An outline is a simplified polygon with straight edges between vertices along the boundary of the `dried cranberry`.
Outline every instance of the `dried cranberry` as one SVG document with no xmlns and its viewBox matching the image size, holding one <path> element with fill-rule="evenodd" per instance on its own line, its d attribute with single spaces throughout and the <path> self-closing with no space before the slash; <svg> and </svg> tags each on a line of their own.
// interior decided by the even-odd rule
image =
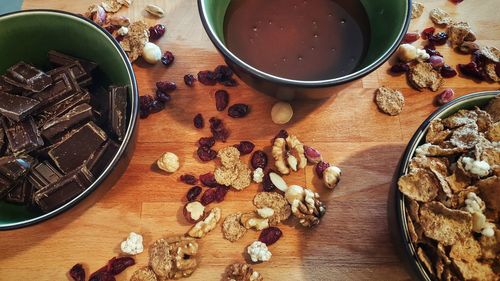
<svg viewBox="0 0 500 281">
<path fill-rule="evenodd" d="M 107 31 L 111 34 L 115 31 L 119 29 L 120 27 L 121 26 L 114 25 L 110 25 L 105 27 L 106 31 Z"/>
<path fill-rule="evenodd" d="M 420 38 L 419 34 L 416 32 L 409 32 L 407 33 L 406 33 L 402 41 L 402 43 L 412 43 L 416 41 Z"/>
<path fill-rule="evenodd" d="M 135 264 L 135 260 L 131 257 L 114 257 L 109 261 L 108 262 L 108 269 L 107 271 L 113 275 L 117 275 L 124 271 L 126 268 L 131 266 Z"/>
<path fill-rule="evenodd" d="M 172 64 L 173 63 L 175 59 L 174 55 L 170 51 L 166 51 L 160 59 L 163 65 L 168 66 Z"/>
<path fill-rule="evenodd" d="M 460 64 L 459 63 L 458 68 L 462 74 L 481 80 L 485 80 L 484 74 L 480 70 L 475 62 L 471 62 L 467 64 Z"/>
<path fill-rule="evenodd" d="M 430 55 L 428 56 L 437 56 L 444 57 L 440 54 L 441 53 L 435 50 L 436 49 L 425 48 L 424 49 L 427 53 L 428 54 Z"/>
<path fill-rule="evenodd" d="M 193 202 L 201 193 L 202 192 L 202 188 L 199 186 L 192 186 L 188 191 L 186 195 L 186 197 L 189 202 Z"/>
<path fill-rule="evenodd" d="M 331 164 L 322 161 L 318 163 L 315 168 L 316 173 L 321 179 L 323 176 L 323 174 L 324 170 L 331 166 L 329 165 Z"/>
<path fill-rule="evenodd" d="M 443 57 L 439 56 L 430 56 L 429 61 L 429 62 L 434 69 L 439 69 L 444 65 L 444 61 Z"/>
<path fill-rule="evenodd" d="M 205 191 L 201 197 L 200 202 L 202 205 L 206 206 L 215 201 L 216 199 L 216 197 L 217 189 L 207 189 Z"/>
<path fill-rule="evenodd" d="M 89 281 L 116 281 L 114 275 L 106 271 L 99 271 L 97 272 L 96 272 L 90 276 Z"/>
<path fill-rule="evenodd" d="M 488 59 L 484 56 L 480 50 L 478 50 L 472 53 L 472 61 L 476 64 L 478 68 L 482 68 L 485 66 L 486 62 Z"/>
<path fill-rule="evenodd" d="M 230 78 L 220 82 L 223 85 L 229 87 L 234 87 L 238 85 L 237 81 L 234 79 L 232 78 Z"/>
<path fill-rule="evenodd" d="M 261 150 L 258 150 L 254 152 L 251 159 L 251 164 L 254 169 L 260 168 L 265 169 L 266 165 L 267 167 L 268 160 L 267 156 L 265 152 Z"/>
<path fill-rule="evenodd" d="M 233 71 L 228 66 L 224 65 L 220 65 L 215 68 L 214 72 L 216 76 L 217 81 L 221 82 L 231 78 L 233 74 Z"/>
<path fill-rule="evenodd" d="M 209 172 L 210 173 L 203 174 L 199 176 L 199 180 L 200 180 L 202 184 L 208 187 L 213 188 L 218 186 L 218 183 L 216 182 L 214 174 Z"/>
<path fill-rule="evenodd" d="M 157 40 L 163 36 L 166 30 L 164 25 L 160 24 L 156 24 L 158 25 L 152 26 L 149 29 L 149 39 L 150 41 L 154 41 Z"/>
<path fill-rule="evenodd" d="M 220 119 L 213 117 L 209 119 L 211 132 L 215 139 L 220 141 L 225 142 L 229 136 L 229 132 L 225 127 L 221 119 Z"/>
<path fill-rule="evenodd" d="M 211 148 L 215 143 L 215 138 L 213 137 L 203 137 L 198 140 L 198 142 L 199 146 L 203 146 Z"/>
<path fill-rule="evenodd" d="M 259 236 L 259 241 L 266 244 L 268 246 L 273 244 L 278 241 L 281 237 L 282 236 L 282 232 L 279 228 L 275 227 L 270 227 L 265 229 L 264 229 Z"/>
<path fill-rule="evenodd" d="M 462 0 L 450 0 L 451 2 L 455 4 L 458 4 L 464 1 Z"/>
<path fill-rule="evenodd" d="M 445 32 L 439 32 L 438 34 L 432 35 L 428 37 L 429 42 L 433 43 L 435 45 L 441 45 L 445 44 L 448 38 L 448 34 Z"/>
<path fill-rule="evenodd" d="M 216 158 L 217 156 L 217 152 L 208 147 L 202 146 L 198 148 L 197 153 L 199 159 L 205 162 L 210 161 Z"/>
<path fill-rule="evenodd" d="M 231 117 L 236 118 L 240 118 L 244 117 L 249 113 L 250 109 L 248 105 L 240 103 L 238 103 L 229 107 L 228 111 L 228 115 Z"/>
<path fill-rule="evenodd" d="M 276 188 L 276 187 L 272 182 L 269 175 L 270 171 L 264 175 L 262 185 L 263 183 L 263 190 L 267 192 L 271 192 L 275 190 Z"/>
<path fill-rule="evenodd" d="M 186 174 L 185 175 L 181 175 L 180 178 L 181 181 L 187 184 L 193 185 L 197 183 L 198 180 L 197 179 L 194 175 Z"/>
<path fill-rule="evenodd" d="M 228 106 L 229 100 L 229 96 L 227 91 L 223 90 L 217 90 L 215 93 L 216 107 L 217 111 L 224 111 L 224 109 Z"/>
<path fill-rule="evenodd" d="M 159 81 L 155 83 L 158 90 L 165 92 L 165 93 L 170 92 L 176 89 L 177 87 L 175 82 L 167 81 Z"/>
<path fill-rule="evenodd" d="M 201 113 L 196 114 L 193 120 L 194 127 L 200 129 L 204 127 L 204 119 Z"/>
<path fill-rule="evenodd" d="M 242 141 L 238 144 L 233 146 L 237 148 L 241 155 L 245 155 L 251 153 L 255 147 L 255 146 L 252 142 L 248 141 Z"/>
<path fill-rule="evenodd" d="M 278 138 L 284 138 L 284 139 L 288 138 L 289 135 L 287 131 L 283 129 L 281 130 L 280 130 L 273 140 L 273 143 L 275 139 Z"/>
<path fill-rule="evenodd" d="M 229 190 L 229 187 L 221 185 L 219 185 L 213 190 L 216 190 L 215 195 L 215 201 L 220 203 L 221 202 L 223 201 L 225 197 Z"/>
<path fill-rule="evenodd" d="M 168 103 L 171 99 L 171 97 L 169 93 L 165 93 L 165 92 L 158 90 L 156 92 L 156 99 L 165 103 Z"/>
<path fill-rule="evenodd" d="M 149 111 L 152 106 L 154 99 L 152 96 L 149 95 L 139 96 L 139 106 L 141 110 L 147 110 Z"/>
<path fill-rule="evenodd" d="M 451 89 L 445 89 L 444 91 L 437 96 L 436 97 L 436 103 L 439 105 L 443 105 L 447 103 L 452 100 L 454 95 L 454 91 Z"/>
<path fill-rule="evenodd" d="M 433 27 L 427 27 L 429 28 L 425 28 L 422 32 L 421 35 L 422 39 L 427 39 L 434 34 L 435 30 L 435 28 Z"/>
<path fill-rule="evenodd" d="M 404 63 L 397 63 L 390 68 L 390 72 L 393 73 L 397 74 L 404 73 L 408 72 L 409 68 L 408 64 Z"/>
<path fill-rule="evenodd" d="M 446 78 L 450 78 L 456 76 L 457 74 L 456 70 L 451 67 L 450 66 L 445 64 L 441 69 L 440 72 L 442 77 Z"/>
<path fill-rule="evenodd" d="M 123 35 L 117 35 L 115 38 L 117 42 L 119 42 L 123 41 L 124 37 Z"/>
<path fill-rule="evenodd" d="M 196 81 L 196 78 L 191 74 L 186 74 L 184 77 L 184 82 L 187 86 L 191 87 L 193 86 L 195 81 Z"/>
<path fill-rule="evenodd" d="M 150 114 L 151 112 L 148 110 L 144 110 L 140 109 L 139 112 L 139 116 L 142 120 L 143 119 L 147 118 Z"/>
<path fill-rule="evenodd" d="M 206 70 L 207 71 L 202 71 L 198 72 L 198 80 L 204 85 L 214 86 L 217 82 L 217 78 L 215 72 L 210 71 Z"/>
<path fill-rule="evenodd" d="M 76 264 L 70 269 L 69 274 L 74 281 L 85 281 L 85 271 L 82 265 L 83 264 Z"/>
<path fill-rule="evenodd" d="M 154 99 L 151 105 L 150 112 L 152 113 L 156 113 L 162 111 L 165 107 L 165 103 L 161 101 Z"/>
</svg>

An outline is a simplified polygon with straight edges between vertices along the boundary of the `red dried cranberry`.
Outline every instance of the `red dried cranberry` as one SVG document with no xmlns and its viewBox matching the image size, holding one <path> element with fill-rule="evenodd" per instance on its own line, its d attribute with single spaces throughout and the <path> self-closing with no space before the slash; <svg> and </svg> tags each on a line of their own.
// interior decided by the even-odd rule
<svg viewBox="0 0 500 281">
<path fill-rule="evenodd" d="M 207 189 L 203 194 L 200 200 L 200 203 L 205 206 L 206 206 L 215 201 L 216 199 L 216 195 L 217 189 Z"/>
<path fill-rule="evenodd" d="M 277 189 L 276 188 L 276 187 L 272 182 L 270 178 L 269 173 L 272 171 L 269 171 L 264 175 L 262 185 L 263 183 L 263 190 L 267 192 L 271 192 Z"/>
<path fill-rule="evenodd" d="M 219 185 L 214 189 L 216 190 L 215 195 L 215 201 L 220 203 L 221 202 L 223 201 L 225 197 L 229 190 L 229 187 L 221 185 Z"/>
<path fill-rule="evenodd" d="M 197 179 L 194 175 L 186 174 L 185 175 L 181 175 L 180 178 L 181 181 L 187 184 L 193 185 L 197 183 Z"/>
<path fill-rule="evenodd" d="M 107 271 L 113 275 L 117 275 L 124 271 L 126 268 L 131 266 L 135 264 L 135 260 L 131 257 L 114 257 L 109 261 L 108 262 L 108 269 Z"/>
<path fill-rule="evenodd" d="M 186 197 L 189 202 L 193 202 L 201 193 L 202 192 L 202 188 L 199 186 L 192 186 L 188 191 L 186 195 Z"/>
<path fill-rule="evenodd" d="M 445 64 L 441 69 L 440 72 L 442 77 L 446 78 L 450 78 L 456 76 L 457 74 L 456 70 L 451 67 L 450 66 Z"/>
<path fill-rule="evenodd" d="M 229 107 L 228 111 L 228 115 L 231 117 L 236 118 L 240 118 L 244 117 L 249 113 L 250 109 L 248 105 L 240 103 L 238 103 Z"/>
<path fill-rule="evenodd" d="M 117 42 L 119 42 L 123 41 L 124 37 L 123 35 L 117 35 L 115 38 Z"/>
<path fill-rule="evenodd" d="M 265 229 L 260 233 L 259 238 L 258 240 L 263 243 L 264 243 L 268 246 L 273 244 L 278 241 L 281 237 L 282 236 L 282 232 L 279 228 L 275 227 L 270 227 Z"/>
<path fill-rule="evenodd" d="M 267 167 L 268 160 L 267 156 L 265 152 L 261 150 L 258 150 L 254 152 L 251 159 L 251 164 L 254 169 L 260 168 L 265 169 L 266 165 Z"/>
<path fill-rule="evenodd" d="M 255 146 L 252 142 L 248 141 L 242 141 L 238 144 L 233 146 L 237 148 L 241 155 L 245 155 L 251 153 L 255 147 Z"/>
<path fill-rule="evenodd" d="M 224 109 L 228 106 L 229 100 L 229 96 L 227 91 L 223 90 L 217 90 L 215 93 L 216 107 L 217 111 L 224 111 Z"/>
<path fill-rule="evenodd" d="M 163 65 L 168 66 L 172 64 L 173 63 L 175 59 L 174 55 L 170 51 L 166 51 L 160 59 Z"/>
<path fill-rule="evenodd" d="M 163 36 L 166 30 L 164 25 L 160 24 L 156 24 L 158 25 L 152 26 L 149 29 L 149 39 L 150 41 L 154 41 L 157 40 Z"/>
<path fill-rule="evenodd" d="M 435 45 L 444 45 L 446 42 L 448 38 L 448 34 L 445 32 L 439 32 L 438 34 L 432 35 L 428 37 L 429 42 L 433 43 Z"/>
<path fill-rule="evenodd" d="M 166 93 L 157 89 L 156 94 L 156 99 L 165 103 L 168 103 L 171 99 L 171 97 L 169 93 Z"/>
<path fill-rule="evenodd" d="M 427 53 L 428 54 L 430 55 L 428 56 L 437 56 L 444 57 L 440 54 L 441 53 L 435 50 L 436 49 L 425 48 L 424 49 Z"/>
<path fill-rule="evenodd" d="M 114 275 L 106 271 L 99 271 L 97 272 L 96 272 L 90 276 L 89 281 L 116 281 Z"/>
<path fill-rule="evenodd" d="M 220 82 L 223 85 L 229 87 L 234 87 L 238 85 L 237 81 L 234 79 L 232 78 L 230 78 Z"/>
<path fill-rule="evenodd" d="M 329 165 L 331 164 L 322 161 L 318 163 L 315 168 L 316 173 L 321 179 L 323 176 L 323 174 L 324 170 L 331 166 Z"/>
<path fill-rule="evenodd" d="M 154 98 L 152 96 L 148 95 L 143 95 L 145 96 L 140 96 L 139 100 L 140 102 L 140 109 L 149 110 L 151 107 L 154 100 Z"/>
<path fill-rule="evenodd" d="M 215 138 L 213 137 L 203 137 L 198 140 L 198 142 L 199 146 L 203 146 L 211 148 L 215 143 Z"/>
<path fill-rule="evenodd" d="M 436 103 L 439 105 L 443 105 L 447 103 L 452 100 L 454 95 L 454 91 L 451 89 L 445 89 L 444 91 L 437 96 L 436 97 Z"/>
<path fill-rule="evenodd" d="M 145 119 L 146 118 L 150 115 L 150 111 L 148 110 L 144 110 L 140 109 L 139 112 L 139 116 L 141 119 Z"/>
<path fill-rule="evenodd" d="M 85 271 L 82 265 L 83 264 L 76 264 L 70 269 L 69 273 L 70 277 L 75 281 L 85 281 Z"/>
<path fill-rule="evenodd" d="M 390 72 L 395 74 L 399 74 L 408 72 L 409 68 L 408 64 L 404 63 L 397 63 L 390 68 Z"/>
<path fill-rule="evenodd" d="M 157 89 L 165 93 L 170 92 L 176 89 L 177 87 L 175 82 L 167 81 L 158 81 L 160 82 L 156 82 L 156 85 Z"/>
<path fill-rule="evenodd" d="M 221 119 L 220 119 L 213 117 L 209 119 L 210 124 L 210 128 L 213 136 L 216 140 L 221 140 L 219 141 L 225 142 L 229 136 L 229 132 L 225 127 Z"/>
<path fill-rule="evenodd" d="M 162 111 L 165 107 L 165 103 L 161 101 L 154 99 L 151 105 L 150 112 L 152 113 L 156 113 Z"/>
<path fill-rule="evenodd" d="M 427 27 L 429 28 L 425 28 L 422 32 L 421 35 L 423 40 L 427 39 L 434 34 L 435 30 L 435 28 L 433 27 Z"/>
<path fill-rule="evenodd" d="M 201 113 L 196 114 L 193 120 L 194 127 L 200 129 L 204 127 L 204 119 Z"/>
<path fill-rule="evenodd" d="M 459 63 L 458 68 L 462 74 L 481 80 L 485 80 L 484 74 L 480 70 L 475 62 L 471 62 L 467 64 L 460 64 Z"/>
<path fill-rule="evenodd" d="M 119 29 L 120 27 L 121 26 L 113 25 L 108 25 L 110 26 L 106 26 L 105 29 L 107 31 L 111 34 L 115 31 Z"/>
<path fill-rule="evenodd" d="M 476 64 L 478 68 L 482 68 L 485 66 L 486 62 L 488 59 L 484 56 L 480 50 L 478 50 L 472 53 L 472 61 Z"/>
<path fill-rule="evenodd" d="M 199 180 L 200 180 L 202 184 L 208 187 L 213 188 L 218 186 L 218 183 L 216 182 L 214 174 L 209 172 L 210 173 L 203 174 L 199 176 Z"/>
<path fill-rule="evenodd" d="M 217 152 L 208 147 L 202 146 L 198 148 L 197 153 L 199 159 L 205 162 L 210 161 L 216 158 L 217 156 Z"/>
<path fill-rule="evenodd" d="M 214 86 L 217 82 L 217 78 L 215 72 L 210 71 L 206 70 L 207 71 L 202 71 L 198 72 L 198 81 L 204 85 Z"/>
<path fill-rule="evenodd" d="M 216 75 L 216 77 L 217 81 L 221 82 L 231 78 L 233 74 L 233 71 L 228 66 L 224 65 L 220 65 L 215 68 L 214 72 Z"/>
<path fill-rule="evenodd" d="M 433 68 L 438 70 L 444 65 L 444 61 L 443 57 L 439 56 L 430 56 L 429 61 L 429 62 Z"/>
<path fill-rule="evenodd" d="M 406 33 L 402 41 L 402 43 L 412 43 L 416 41 L 420 38 L 419 34 L 416 32 L 409 32 L 407 33 Z"/>
<path fill-rule="evenodd" d="M 464 1 L 462 0 L 450 0 L 451 2 L 455 4 L 458 4 Z"/>
<path fill-rule="evenodd" d="M 196 81 L 196 78 L 191 74 L 186 74 L 184 77 L 184 82 L 187 86 L 191 87 L 193 86 L 195 81 Z"/>
</svg>

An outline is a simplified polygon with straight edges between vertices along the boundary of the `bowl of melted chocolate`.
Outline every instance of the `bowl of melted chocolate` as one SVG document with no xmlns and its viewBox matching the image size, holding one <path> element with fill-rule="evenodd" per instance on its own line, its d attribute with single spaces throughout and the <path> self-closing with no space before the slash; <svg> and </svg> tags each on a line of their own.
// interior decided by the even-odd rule
<svg viewBox="0 0 500 281">
<path fill-rule="evenodd" d="M 298 97 L 323 98 L 331 95 L 337 91 L 331 86 L 339 86 L 363 77 L 385 62 L 397 48 L 407 30 L 410 18 L 411 5 L 409 1 L 384 0 L 380 1 L 358 0 L 198 0 L 198 6 L 203 25 L 211 40 L 230 66 L 241 79 L 251 86 L 265 93 L 288 99 Z"/>
<path fill-rule="evenodd" d="M 85 208 L 97 200 L 121 176 L 129 162 L 135 144 L 138 110 L 138 91 L 131 65 L 124 52 L 110 34 L 92 22 L 74 14 L 48 10 L 33 10 L 12 13 L 0 16 L 0 48 L 5 55 L 0 60 L 0 230 L 19 228 L 44 221 L 76 206 Z"/>
</svg>

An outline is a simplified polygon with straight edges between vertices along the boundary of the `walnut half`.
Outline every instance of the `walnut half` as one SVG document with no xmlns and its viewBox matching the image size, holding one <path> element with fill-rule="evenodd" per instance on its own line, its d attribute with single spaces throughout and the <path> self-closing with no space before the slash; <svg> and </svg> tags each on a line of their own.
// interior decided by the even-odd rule
<svg viewBox="0 0 500 281">
<path fill-rule="evenodd" d="M 226 271 L 226 276 L 224 280 L 227 281 L 262 281 L 264 280 L 260 273 L 257 273 L 259 272 L 253 270 L 253 268 L 248 264 L 236 263 L 229 266 L 228 267 Z"/>
<path fill-rule="evenodd" d="M 306 227 L 313 227 L 319 224 L 320 220 L 326 212 L 326 208 L 323 203 L 319 199 L 319 194 L 315 193 L 308 189 L 304 189 L 305 193 L 305 197 L 303 201 L 295 199 L 292 203 L 291 209 L 294 216 L 298 218 L 300 224 Z"/>
<path fill-rule="evenodd" d="M 213 208 L 210 212 L 209 214 L 204 220 L 197 223 L 189 230 L 187 234 L 191 237 L 196 238 L 200 238 L 204 237 L 207 233 L 214 229 L 221 218 L 221 209 L 217 208 Z"/>
</svg>

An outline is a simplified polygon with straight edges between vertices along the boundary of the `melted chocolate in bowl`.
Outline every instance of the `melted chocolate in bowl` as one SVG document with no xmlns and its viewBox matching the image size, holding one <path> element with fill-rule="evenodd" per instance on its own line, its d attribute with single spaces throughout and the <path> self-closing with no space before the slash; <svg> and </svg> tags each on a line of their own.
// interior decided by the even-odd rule
<svg viewBox="0 0 500 281">
<path fill-rule="evenodd" d="M 353 72 L 364 57 L 368 46 L 370 29 L 368 17 L 360 1 L 351 0 L 232 0 L 227 10 L 224 21 L 224 36 L 226 45 L 231 52 L 250 65 L 262 71 L 284 78 L 309 81 L 330 79 L 346 75 Z"/>
</svg>

